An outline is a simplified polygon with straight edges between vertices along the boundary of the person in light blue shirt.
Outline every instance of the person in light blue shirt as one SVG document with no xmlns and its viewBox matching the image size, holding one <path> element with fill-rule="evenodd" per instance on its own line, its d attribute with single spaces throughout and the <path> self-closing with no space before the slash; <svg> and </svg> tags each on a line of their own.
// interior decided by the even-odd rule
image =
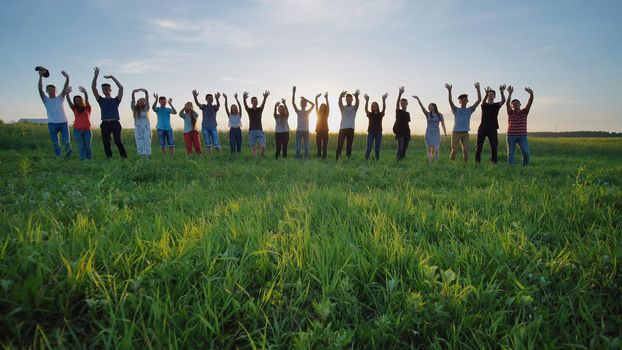
<svg viewBox="0 0 622 350">
<path fill-rule="evenodd" d="M 158 94 L 154 94 L 154 102 L 152 108 L 157 115 L 157 122 L 156 127 L 160 146 L 163 156 L 166 156 L 166 148 L 168 148 L 170 156 L 174 157 L 174 144 L 173 131 L 170 122 L 170 118 L 171 114 L 178 114 L 175 108 L 172 104 L 172 98 L 168 98 L 168 104 L 170 108 L 166 107 L 167 103 L 166 97 L 162 96 L 158 97 Z M 158 102 L 161 106 L 157 107 Z"/>
<path fill-rule="evenodd" d="M 467 107 L 468 99 L 468 95 L 462 94 L 457 98 L 461 107 L 457 107 L 453 102 L 452 93 L 452 85 L 446 83 L 445 86 L 448 91 L 448 97 L 450 106 L 455 117 L 455 121 L 452 134 L 450 158 L 453 162 L 456 158 L 457 147 L 459 143 L 462 147 L 463 159 L 466 163 L 468 160 L 469 135 L 470 125 L 470 121 L 472 114 L 482 100 L 479 81 L 474 84 L 477 91 L 478 99 L 472 106 Z"/>
</svg>

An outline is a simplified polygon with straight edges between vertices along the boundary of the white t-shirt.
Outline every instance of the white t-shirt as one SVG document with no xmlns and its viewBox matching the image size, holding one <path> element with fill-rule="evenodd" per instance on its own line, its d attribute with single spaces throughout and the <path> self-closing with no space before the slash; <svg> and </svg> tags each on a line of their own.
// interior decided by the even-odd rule
<svg viewBox="0 0 622 350">
<path fill-rule="evenodd" d="M 350 106 L 347 106 L 347 105 L 343 107 L 342 112 L 342 117 L 340 125 L 340 129 L 354 129 L 355 127 L 355 118 L 357 110 L 354 105 Z"/>
<path fill-rule="evenodd" d="M 232 114 L 229 116 L 228 127 L 233 128 L 241 128 L 242 124 L 241 119 L 241 115 L 237 114 Z"/>
<path fill-rule="evenodd" d="M 48 123 L 67 123 L 68 121 L 64 109 L 64 97 L 59 96 L 52 98 L 44 97 L 43 102 L 46 108 L 47 113 Z"/>
<path fill-rule="evenodd" d="M 308 132 L 309 130 L 309 114 L 310 114 L 312 110 L 304 111 L 306 110 L 301 110 L 296 112 L 297 114 L 297 131 Z"/>
</svg>

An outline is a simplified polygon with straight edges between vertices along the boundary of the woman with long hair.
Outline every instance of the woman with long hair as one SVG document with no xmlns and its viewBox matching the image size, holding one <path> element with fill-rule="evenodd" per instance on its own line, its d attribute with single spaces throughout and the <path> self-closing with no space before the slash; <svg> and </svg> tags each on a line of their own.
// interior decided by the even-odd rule
<svg viewBox="0 0 622 350">
<path fill-rule="evenodd" d="M 428 162 L 438 161 L 440 145 L 440 132 L 439 123 L 441 124 L 445 136 L 447 136 L 443 115 L 438 110 L 436 103 L 430 103 L 427 111 L 418 97 L 417 95 L 412 97 L 417 100 L 422 111 L 426 117 L 427 123 L 425 138 L 427 149 L 427 156 Z"/>
</svg>

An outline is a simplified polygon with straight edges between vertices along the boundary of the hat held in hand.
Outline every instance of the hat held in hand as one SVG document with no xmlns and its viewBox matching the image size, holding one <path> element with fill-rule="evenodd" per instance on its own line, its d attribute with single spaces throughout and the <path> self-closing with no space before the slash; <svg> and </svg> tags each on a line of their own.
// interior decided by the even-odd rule
<svg viewBox="0 0 622 350">
<path fill-rule="evenodd" d="M 49 70 L 46 68 L 42 66 L 37 66 L 36 68 L 35 66 L 35 71 L 41 72 L 40 73 L 43 77 L 48 78 L 49 76 Z"/>
</svg>

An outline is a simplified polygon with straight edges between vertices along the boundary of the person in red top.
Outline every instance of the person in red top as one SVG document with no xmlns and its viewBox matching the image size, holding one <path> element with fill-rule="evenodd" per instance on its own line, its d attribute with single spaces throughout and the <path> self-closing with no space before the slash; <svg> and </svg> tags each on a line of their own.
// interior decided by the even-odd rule
<svg viewBox="0 0 622 350">
<path fill-rule="evenodd" d="M 512 99 L 513 87 L 509 86 L 507 89 L 509 93 L 506 105 L 507 108 L 508 118 L 507 141 L 508 145 L 508 163 L 513 166 L 515 159 L 515 146 L 518 143 L 522 156 L 522 163 L 524 166 L 529 164 L 529 151 L 527 135 L 527 119 L 534 97 L 533 90 L 527 86 L 525 90 L 530 96 L 525 108 L 521 109 L 521 102 L 517 99 Z"/>
<path fill-rule="evenodd" d="M 88 95 L 86 89 L 80 85 L 79 91 L 84 94 L 84 99 L 79 95 L 73 96 L 73 103 L 69 93 L 73 90 L 69 86 L 66 96 L 67 101 L 71 110 L 73 111 L 75 118 L 73 126 L 74 137 L 77 143 L 81 160 L 88 160 L 92 159 L 91 142 L 91 136 L 92 138 L 90 119 L 91 107 L 88 100 Z"/>
</svg>

